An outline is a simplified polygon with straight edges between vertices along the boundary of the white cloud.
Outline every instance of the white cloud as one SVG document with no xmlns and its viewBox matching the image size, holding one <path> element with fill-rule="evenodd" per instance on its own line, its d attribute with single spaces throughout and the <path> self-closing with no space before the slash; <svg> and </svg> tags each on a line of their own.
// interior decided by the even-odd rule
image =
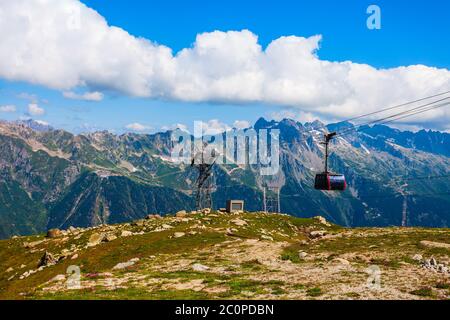
<svg viewBox="0 0 450 320">
<path fill-rule="evenodd" d="M 4 106 L 0 106 L 0 112 L 10 113 L 15 112 L 16 112 L 16 106 L 12 105 L 2 105 Z"/>
<path fill-rule="evenodd" d="M 49 126 L 49 123 L 45 121 L 41 120 L 35 120 L 33 121 L 40 125 L 47 126 Z"/>
<path fill-rule="evenodd" d="M 33 94 L 25 93 L 27 92 L 23 92 L 17 95 L 17 97 L 21 99 L 27 100 L 33 103 L 38 103 L 39 99 L 37 95 Z"/>
<path fill-rule="evenodd" d="M 233 128 L 240 129 L 245 129 L 251 127 L 251 126 L 249 122 L 244 120 L 235 120 L 233 124 Z"/>
<path fill-rule="evenodd" d="M 170 126 L 162 126 L 161 129 L 163 131 L 167 131 L 171 130 L 172 131 L 178 129 L 187 132 L 189 132 L 187 125 L 178 123 Z"/>
<path fill-rule="evenodd" d="M 277 121 L 280 121 L 287 118 L 295 120 L 303 123 L 308 122 L 312 122 L 316 120 L 323 120 L 319 116 L 308 112 L 304 112 L 300 110 L 290 109 L 284 109 L 279 111 L 271 113 L 270 118 L 271 118 Z"/>
<path fill-rule="evenodd" d="M 62 93 L 64 97 L 70 99 L 78 100 L 93 101 L 99 101 L 103 100 L 104 95 L 100 92 L 96 91 L 92 92 L 87 92 L 82 94 L 78 94 L 72 91 L 66 91 Z"/>
<path fill-rule="evenodd" d="M 450 88 L 450 71 L 421 65 L 403 66 L 387 69 L 377 69 L 369 65 L 350 62 L 333 62 L 319 59 L 318 52 L 321 39 L 320 35 L 307 38 L 292 36 L 275 39 L 266 48 L 262 48 L 256 35 L 247 30 L 223 32 L 217 31 L 198 35 L 192 47 L 184 49 L 174 56 L 171 49 L 142 38 L 136 38 L 120 28 L 108 25 L 106 19 L 77 0 L 16 0 L 0 2 L 0 28 L 2 35 L 0 46 L 0 77 L 11 80 L 25 81 L 64 91 L 70 91 L 79 88 L 96 89 L 101 88 L 133 96 L 199 102 L 262 103 L 275 104 L 329 117 L 340 119 L 372 111 L 395 104 L 446 91 Z M 450 112 L 449 108 L 431 111 L 408 121 L 450 122 Z"/>
<path fill-rule="evenodd" d="M 198 122 L 202 131 L 203 135 L 216 135 L 232 129 L 231 127 L 224 123 L 223 123 L 217 119 L 212 119 L 206 122 L 202 121 Z M 195 135 L 198 132 L 194 132 Z"/>
<path fill-rule="evenodd" d="M 39 116 L 45 114 L 45 110 L 42 108 L 37 105 L 39 104 L 33 103 L 32 103 L 28 105 L 28 113 L 33 116 Z"/>
<path fill-rule="evenodd" d="M 151 127 L 138 123 L 134 122 L 136 123 L 131 123 L 125 126 L 125 128 L 133 131 L 142 132 L 147 131 L 151 129 Z"/>
</svg>

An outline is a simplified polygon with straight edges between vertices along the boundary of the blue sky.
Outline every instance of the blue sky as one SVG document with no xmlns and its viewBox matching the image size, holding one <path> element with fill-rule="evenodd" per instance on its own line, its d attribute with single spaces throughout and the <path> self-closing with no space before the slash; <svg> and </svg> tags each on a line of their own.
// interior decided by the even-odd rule
<svg viewBox="0 0 450 320">
<path fill-rule="evenodd" d="M 95 10 L 107 20 L 108 24 L 122 28 L 133 36 L 145 38 L 172 49 L 174 54 L 193 45 L 197 34 L 218 30 L 224 31 L 249 29 L 257 37 L 264 50 L 273 40 L 283 36 L 309 37 L 320 34 L 322 39 L 318 53 L 320 60 L 337 61 L 348 61 L 370 65 L 378 69 L 392 68 L 419 64 L 442 69 L 450 69 L 450 29 L 447 16 L 450 12 L 450 2 L 441 0 L 415 1 L 400 0 L 380 1 L 349 0 L 345 1 L 208 1 L 204 0 L 188 1 L 163 1 L 83 0 L 82 2 Z M 76 132 L 95 129 L 107 129 L 122 133 L 130 123 L 139 123 L 149 127 L 148 131 L 158 131 L 163 127 L 178 123 L 192 125 L 193 121 L 216 119 L 229 124 L 237 120 L 245 120 L 251 123 L 261 116 L 272 117 L 293 110 L 288 106 L 280 106 L 275 103 L 231 101 L 220 99 L 216 101 L 188 102 L 184 100 L 136 97 L 110 90 L 104 90 L 104 98 L 100 101 L 84 101 L 65 98 L 60 90 L 56 90 L 43 85 L 33 85 L 26 81 L 10 81 L 0 78 L 0 106 L 15 105 L 16 112 L 0 112 L 0 118 L 10 120 L 31 116 L 49 123 L 54 126 Z M 381 7 L 382 30 L 369 30 L 366 26 L 366 9 L 371 3 Z M 27 110 L 31 102 L 46 111 L 42 114 L 30 115 Z M 328 114 L 312 112 L 313 116 L 321 116 L 326 120 Z M 73 88 L 73 92 L 84 92 L 85 88 Z M 302 106 L 293 109 L 296 114 L 302 111 Z M 335 119 L 334 113 L 328 119 Z"/>
</svg>

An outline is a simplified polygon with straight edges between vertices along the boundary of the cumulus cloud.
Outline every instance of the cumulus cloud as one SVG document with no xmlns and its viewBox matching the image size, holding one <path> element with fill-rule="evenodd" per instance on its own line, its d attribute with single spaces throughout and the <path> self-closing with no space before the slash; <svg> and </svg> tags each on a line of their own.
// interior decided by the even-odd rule
<svg viewBox="0 0 450 320">
<path fill-rule="evenodd" d="M 66 91 L 62 93 L 64 97 L 70 99 L 78 100 L 91 101 L 99 101 L 103 100 L 104 95 L 100 92 L 96 91 L 92 92 L 88 92 L 80 94 L 78 94 L 72 91 Z"/>
<path fill-rule="evenodd" d="M 78 88 L 86 88 L 91 91 L 107 90 L 132 96 L 195 102 L 259 103 L 273 104 L 339 119 L 349 117 L 399 103 L 446 91 L 450 88 L 450 71 L 421 65 L 403 66 L 387 69 L 378 69 L 366 64 L 360 64 L 349 61 L 335 62 L 320 59 L 319 52 L 322 37 L 318 35 L 306 38 L 295 36 L 281 37 L 272 41 L 266 48 L 262 48 L 256 35 L 247 30 L 222 32 L 216 31 L 198 35 L 192 47 L 186 48 L 175 54 L 168 47 L 154 43 L 146 39 L 134 37 L 121 28 L 110 26 L 100 14 L 76 0 L 17 0 L 0 2 L 0 28 L 2 35 L 0 46 L 0 77 L 11 80 L 25 81 L 68 92 Z M 447 108 L 432 111 L 407 121 L 450 121 L 450 112 Z"/>
<path fill-rule="evenodd" d="M 35 120 L 33 121 L 40 125 L 45 126 L 49 126 L 49 123 L 45 121 L 41 120 Z"/>
<path fill-rule="evenodd" d="M 40 116 L 44 114 L 45 114 L 45 110 L 42 108 L 37 105 L 39 104 L 33 103 L 32 103 L 28 105 L 28 113 L 33 116 Z"/>
<path fill-rule="evenodd" d="M 188 127 L 187 125 L 179 123 L 168 126 L 163 126 L 162 125 L 161 130 L 166 131 L 172 131 L 178 129 L 182 131 L 189 132 Z"/>
<path fill-rule="evenodd" d="M 2 105 L 4 106 L 0 106 L 0 112 L 10 113 L 15 112 L 16 112 L 16 106 L 12 105 Z"/>
<path fill-rule="evenodd" d="M 245 129 L 251 127 L 250 123 L 248 121 L 244 120 L 235 120 L 233 124 L 233 128 L 240 129 Z"/>
<path fill-rule="evenodd" d="M 135 122 L 136 123 L 131 123 L 125 126 L 125 128 L 130 130 L 138 132 L 142 132 L 147 131 L 151 129 L 151 127 Z"/>
<path fill-rule="evenodd" d="M 230 126 L 222 122 L 217 119 L 212 119 L 205 122 L 206 121 L 200 121 L 196 123 L 196 126 L 201 130 L 200 134 L 205 135 L 216 135 L 232 129 Z M 194 131 L 194 135 L 198 134 Z"/>
</svg>

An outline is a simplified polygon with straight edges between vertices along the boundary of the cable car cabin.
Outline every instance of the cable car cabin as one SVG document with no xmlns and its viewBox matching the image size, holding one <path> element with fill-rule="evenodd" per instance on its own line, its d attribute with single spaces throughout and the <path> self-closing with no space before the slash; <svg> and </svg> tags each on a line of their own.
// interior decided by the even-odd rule
<svg viewBox="0 0 450 320">
<path fill-rule="evenodd" d="M 315 181 L 315 189 L 319 190 L 332 191 L 343 191 L 346 189 L 347 185 L 344 175 L 340 174 L 324 173 L 319 173 L 321 174 L 316 174 Z"/>
</svg>

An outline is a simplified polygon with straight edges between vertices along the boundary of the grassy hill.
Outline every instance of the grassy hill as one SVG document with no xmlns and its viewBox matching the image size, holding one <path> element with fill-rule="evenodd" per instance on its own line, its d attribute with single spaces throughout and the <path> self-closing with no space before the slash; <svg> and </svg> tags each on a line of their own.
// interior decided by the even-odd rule
<svg viewBox="0 0 450 320">
<path fill-rule="evenodd" d="M 348 229 L 329 224 L 322 218 L 301 219 L 285 215 L 256 213 L 225 214 L 220 212 L 206 213 L 180 213 L 175 216 L 153 216 L 130 223 L 82 229 L 77 227 L 66 231 L 55 230 L 48 236 L 44 235 L 23 237 L 0 241 L 0 299 L 241 299 L 449 299 L 449 273 L 445 266 L 449 261 L 449 229 L 389 228 L 364 228 Z M 381 289 L 367 289 L 368 266 L 377 265 L 381 272 Z M 66 272 L 71 265 L 81 270 L 80 287 L 68 287 L 71 276 Z M 437 265 L 425 267 L 432 257 Z"/>
</svg>

